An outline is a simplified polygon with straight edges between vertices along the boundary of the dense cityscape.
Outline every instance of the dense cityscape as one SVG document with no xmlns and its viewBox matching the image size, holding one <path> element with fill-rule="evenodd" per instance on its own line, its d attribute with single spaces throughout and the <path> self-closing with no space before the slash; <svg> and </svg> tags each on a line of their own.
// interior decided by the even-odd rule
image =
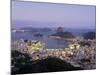
<svg viewBox="0 0 100 75">
<path fill-rule="evenodd" d="M 28 54 L 32 59 L 32 61 L 43 60 L 49 58 L 47 57 L 59 58 L 59 59 L 71 64 L 72 65 L 75 67 L 80 67 L 85 70 L 94 69 L 96 68 L 96 45 L 95 34 L 93 34 L 93 32 L 84 33 L 86 34 L 82 37 L 84 38 L 80 37 L 82 38 L 78 37 L 75 37 L 72 33 L 68 32 L 66 33 L 65 34 L 63 29 L 62 27 L 58 27 L 58 29 L 57 29 L 55 34 L 51 35 L 49 35 L 49 38 L 56 39 L 66 40 L 67 43 L 68 41 L 68 46 L 67 46 L 63 48 L 54 48 L 54 49 L 52 48 L 48 49 L 50 48 L 45 48 L 46 44 L 47 45 L 45 42 L 37 41 L 29 40 L 25 39 L 21 39 L 19 40 L 13 41 L 11 46 L 12 52 L 15 51 L 17 51 L 23 54 Z M 17 62 L 13 60 L 15 60 L 12 56 L 13 65 L 12 63 L 12 68 L 13 70 L 17 68 L 16 67 L 14 63 L 15 63 Z M 34 36 L 38 38 L 39 37 L 43 37 L 39 35 L 38 36 Z M 25 64 L 25 60 L 24 62 L 21 62 Z M 64 33 L 64 36 L 62 36 L 63 34 Z"/>
<path fill-rule="evenodd" d="M 41 2 L 37 2 L 21 1 L 13 0 L 11 1 L 12 7 L 11 5 L 12 12 L 11 10 L 12 15 L 11 20 L 11 74 L 19 74 L 36 73 L 51 72 L 70 71 L 83 70 L 87 70 L 96 69 L 96 22 L 96 6 L 92 5 L 85 5 L 71 4 L 49 3 Z"/>
</svg>

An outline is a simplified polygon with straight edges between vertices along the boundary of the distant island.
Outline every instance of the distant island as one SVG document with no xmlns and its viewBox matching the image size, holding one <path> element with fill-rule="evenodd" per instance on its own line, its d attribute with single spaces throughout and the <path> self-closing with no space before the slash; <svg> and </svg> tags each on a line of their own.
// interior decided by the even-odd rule
<svg viewBox="0 0 100 75">
<path fill-rule="evenodd" d="M 34 34 L 35 37 L 43 37 L 43 34 L 42 34 L 36 33 L 38 34 Z"/>
<path fill-rule="evenodd" d="M 62 38 L 75 38 L 75 36 L 70 32 L 60 32 L 62 33 L 57 33 L 50 35 L 53 36 L 58 36 Z"/>
<path fill-rule="evenodd" d="M 63 38 L 75 38 L 75 36 L 71 33 L 72 32 L 64 31 L 62 27 L 58 27 L 56 31 L 57 32 L 51 35 L 52 36 L 57 36 Z"/>
</svg>

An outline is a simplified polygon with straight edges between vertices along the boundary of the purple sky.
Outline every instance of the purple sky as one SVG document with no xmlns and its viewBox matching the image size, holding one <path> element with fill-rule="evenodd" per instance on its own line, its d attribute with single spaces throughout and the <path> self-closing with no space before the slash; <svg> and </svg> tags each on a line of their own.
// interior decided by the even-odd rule
<svg viewBox="0 0 100 75">
<path fill-rule="evenodd" d="M 79 5 L 63 4 L 58 4 L 48 3 L 44 3 L 28 2 L 12 1 L 12 26 L 19 27 L 27 26 L 38 27 L 56 27 L 60 26 L 68 28 L 93 28 L 91 29 L 95 28 L 95 18 L 96 10 L 95 12 L 96 7 L 95 6 L 85 5 Z"/>
</svg>

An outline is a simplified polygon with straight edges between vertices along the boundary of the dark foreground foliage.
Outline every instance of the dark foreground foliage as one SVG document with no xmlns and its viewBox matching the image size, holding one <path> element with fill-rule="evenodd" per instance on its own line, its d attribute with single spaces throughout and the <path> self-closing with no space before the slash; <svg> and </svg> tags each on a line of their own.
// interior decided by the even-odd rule
<svg viewBox="0 0 100 75">
<path fill-rule="evenodd" d="M 65 71 L 81 70 L 83 70 L 83 69 L 79 67 L 75 67 L 71 65 L 71 64 L 64 61 L 58 58 L 50 57 L 47 58 L 42 60 L 32 61 L 31 57 L 28 56 L 30 55 L 19 53 L 21 52 L 15 51 L 13 49 L 12 53 L 12 57 L 11 55 L 12 60 L 10 61 L 12 61 L 11 66 L 12 66 L 11 69 L 11 73 L 12 75 L 17 74 L 33 73 L 37 73 L 50 72 Z"/>
</svg>

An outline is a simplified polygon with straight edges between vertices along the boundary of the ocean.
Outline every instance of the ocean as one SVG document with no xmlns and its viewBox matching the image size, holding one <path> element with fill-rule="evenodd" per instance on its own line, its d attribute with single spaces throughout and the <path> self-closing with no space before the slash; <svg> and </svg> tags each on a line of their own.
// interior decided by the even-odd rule
<svg viewBox="0 0 100 75">
<path fill-rule="evenodd" d="M 55 33 L 55 29 L 50 30 L 52 31 L 47 31 L 43 30 L 45 31 L 30 32 L 31 31 L 25 32 L 11 32 L 11 41 L 14 41 L 22 39 L 27 40 L 31 40 L 44 42 L 46 44 L 45 48 L 50 48 L 48 49 L 53 48 L 51 49 L 59 48 L 64 48 L 68 47 L 68 42 L 66 40 L 51 38 L 47 36 L 50 35 L 54 33 Z M 95 32 L 94 28 L 93 30 L 85 29 L 80 30 L 82 29 L 73 29 L 75 30 L 71 29 L 64 29 L 64 30 L 72 33 L 76 36 L 82 36 L 83 34 L 84 33 L 92 31 Z M 33 35 L 37 33 L 39 33 L 44 35 L 46 35 L 41 37 L 35 36 Z"/>
</svg>

